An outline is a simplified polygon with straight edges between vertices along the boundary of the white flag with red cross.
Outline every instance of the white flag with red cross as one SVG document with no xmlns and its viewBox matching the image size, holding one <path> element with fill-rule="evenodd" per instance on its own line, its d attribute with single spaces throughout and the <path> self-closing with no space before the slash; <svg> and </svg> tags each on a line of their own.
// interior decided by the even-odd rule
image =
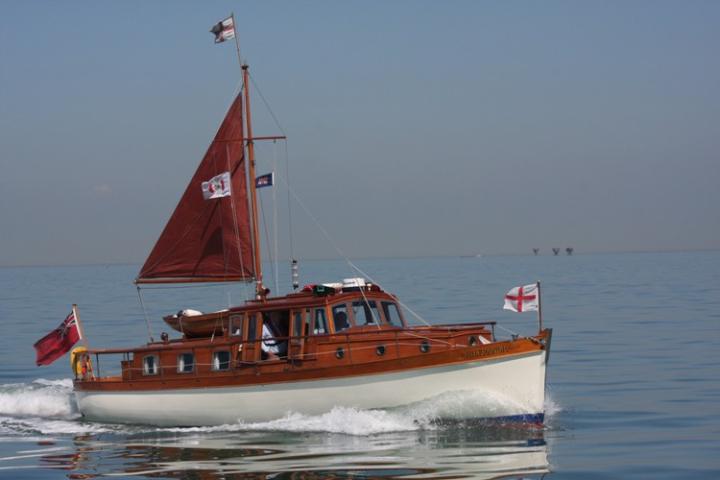
<svg viewBox="0 0 720 480">
<path fill-rule="evenodd" d="M 527 285 L 512 288 L 505 296 L 505 301 L 503 309 L 510 310 L 515 312 L 538 311 L 539 309 L 539 292 L 538 283 Z"/>
</svg>

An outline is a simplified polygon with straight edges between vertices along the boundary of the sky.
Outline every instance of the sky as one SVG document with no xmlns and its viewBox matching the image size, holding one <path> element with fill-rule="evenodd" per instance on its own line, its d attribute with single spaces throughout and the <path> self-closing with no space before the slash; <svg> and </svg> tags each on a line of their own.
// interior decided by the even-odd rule
<svg viewBox="0 0 720 480">
<path fill-rule="evenodd" d="M 547 255 L 552 247 L 574 246 L 577 253 L 720 249 L 720 1 L 697 1 L 359 1 L 4 1 L 0 2 L 0 265 L 51 265 L 143 262 L 193 174 L 239 85 L 240 71 L 233 43 L 215 45 L 209 27 L 234 11 L 243 55 L 270 111 L 258 94 L 252 100 L 255 135 L 288 134 L 287 145 L 262 144 L 258 148 L 258 173 L 270 170 L 275 158 L 279 176 L 289 172 L 290 184 L 303 206 L 292 199 L 293 255 L 302 258 L 501 254 L 529 254 L 534 246 Z M 279 257 L 289 256 L 287 193 L 277 189 Z M 272 224 L 271 192 L 262 191 L 264 217 Z"/>
</svg>

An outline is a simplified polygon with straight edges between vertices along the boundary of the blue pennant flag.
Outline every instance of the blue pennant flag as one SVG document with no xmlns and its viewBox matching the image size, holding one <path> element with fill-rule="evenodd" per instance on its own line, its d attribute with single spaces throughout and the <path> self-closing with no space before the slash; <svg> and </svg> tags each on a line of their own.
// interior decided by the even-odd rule
<svg viewBox="0 0 720 480">
<path fill-rule="evenodd" d="M 274 172 L 270 173 L 256 177 L 255 184 L 256 188 L 268 187 L 274 185 Z"/>
</svg>

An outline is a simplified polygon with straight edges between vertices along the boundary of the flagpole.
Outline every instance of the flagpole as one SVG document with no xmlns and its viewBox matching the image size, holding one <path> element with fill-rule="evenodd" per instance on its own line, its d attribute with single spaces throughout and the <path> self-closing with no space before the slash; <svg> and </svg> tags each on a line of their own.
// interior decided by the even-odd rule
<svg viewBox="0 0 720 480">
<path fill-rule="evenodd" d="M 242 72 L 242 67 L 243 63 L 242 61 L 240 48 L 236 25 L 234 16 L 234 12 L 231 12 L 231 17 L 233 25 L 234 37 L 236 45 L 236 50 L 240 67 L 241 67 L 241 74 Z"/>
<path fill-rule="evenodd" d="M 541 288 L 540 283 L 538 280 L 536 284 L 537 285 L 538 307 L 538 315 L 539 329 L 539 333 L 542 333 L 543 328 L 542 313 Z"/>
<path fill-rule="evenodd" d="M 83 342 L 84 345 L 87 350 L 88 347 L 88 343 L 83 331 L 81 321 L 78 313 L 77 304 L 72 304 L 72 310 L 75 320 L 80 338 Z"/>
</svg>

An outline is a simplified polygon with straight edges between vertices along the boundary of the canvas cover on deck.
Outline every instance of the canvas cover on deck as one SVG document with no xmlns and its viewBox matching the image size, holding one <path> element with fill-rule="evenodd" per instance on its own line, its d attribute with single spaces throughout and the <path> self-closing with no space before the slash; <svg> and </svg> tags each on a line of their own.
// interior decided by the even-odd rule
<svg viewBox="0 0 720 480">
<path fill-rule="evenodd" d="M 231 106 L 213 141 L 138 276 L 137 283 L 225 281 L 250 280 L 254 278 L 253 258 L 243 140 L 242 98 L 238 95 Z M 202 183 L 225 172 L 231 172 L 231 195 L 220 198 L 203 199 Z"/>
</svg>

